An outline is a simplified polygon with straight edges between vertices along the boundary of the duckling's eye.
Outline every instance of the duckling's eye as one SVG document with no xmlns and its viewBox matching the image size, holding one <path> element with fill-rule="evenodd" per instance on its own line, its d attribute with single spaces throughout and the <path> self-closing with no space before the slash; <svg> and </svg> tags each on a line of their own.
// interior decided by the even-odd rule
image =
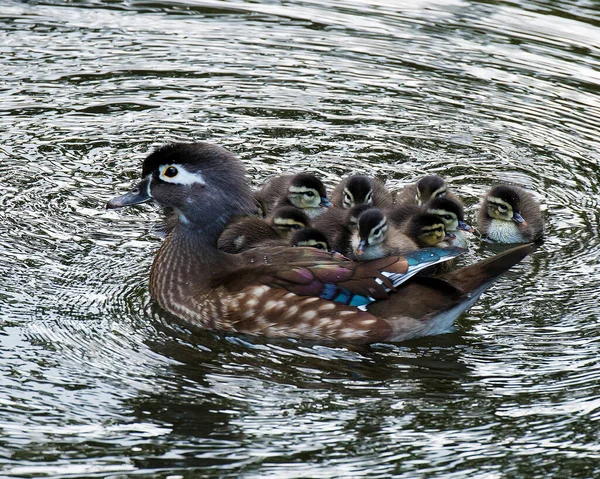
<svg viewBox="0 0 600 479">
<path fill-rule="evenodd" d="M 498 205 L 497 207 L 498 211 L 502 212 L 506 212 L 508 208 L 506 206 L 502 205 Z"/>
<path fill-rule="evenodd" d="M 307 191 L 306 190 L 305 195 L 310 198 L 314 197 L 314 195 L 315 195 L 313 191 Z"/>
<path fill-rule="evenodd" d="M 325 249 L 325 246 L 321 243 L 317 243 L 313 246 L 318 249 L 323 250 Z"/>
<path fill-rule="evenodd" d="M 297 230 L 301 229 L 302 227 L 301 225 L 295 224 L 291 226 L 292 229 Z"/>
<path fill-rule="evenodd" d="M 451 220 L 452 218 L 452 216 L 450 215 L 445 215 L 442 217 L 446 220 Z"/>
<path fill-rule="evenodd" d="M 163 176 L 170 178 L 174 178 L 178 173 L 178 172 L 177 168 L 173 166 L 168 166 L 163 172 Z"/>
</svg>

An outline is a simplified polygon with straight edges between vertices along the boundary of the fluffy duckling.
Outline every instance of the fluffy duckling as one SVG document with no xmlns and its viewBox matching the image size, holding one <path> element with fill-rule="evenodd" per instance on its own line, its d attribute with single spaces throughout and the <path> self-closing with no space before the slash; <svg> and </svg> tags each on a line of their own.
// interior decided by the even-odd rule
<svg viewBox="0 0 600 479">
<path fill-rule="evenodd" d="M 325 208 L 332 206 L 332 204 L 327 198 L 326 189 L 321 180 L 311 173 L 299 173 L 294 175 L 283 175 L 270 178 L 259 191 L 255 192 L 254 197 L 255 202 L 260 208 L 265 216 L 269 216 L 274 209 L 281 206 L 293 206 L 302 210 L 306 213 L 309 218 L 314 218 L 323 212 Z"/>
<path fill-rule="evenodd" d="M 349 247 L 352 235 L 356 230 L 358 216 L 364 211 L 372 207 L 366 204 L 359 204 L 347 210 L 338 208 L 330 208 L 321 215 L 312 221 L 312 226 L 322 231 L 327 237 L 331 246 L 334 251 L 345 252 Z"/>
<path fill-rule="evenodd" d="M 395 203 L 398 204 L 406 203 L 421 206 L 436 198 L 449 198 L 461 204 L 461 202 L 457 196 L 448 190 L 447 184 L 443 178 L 437 175 L 427 175 L 415 183 L 408 185 L 398 192 L 395 197 Z"/>
<path fill-rule="evenodd" d="M 454 235 L 447 235 L 443 221 L 438 216 L 427 213 L 417 213 L 409 218 L 404 224 L 401 231 L 409 237 L 414 240 L 419 248 L 432 247 L 449 247 L 451 239 L 454 239 Z"/>
<path fill-rule="evenodd" d="M 252 216 L 237 218 L 228 224 L 218 240 L 218 248 L 222 251 L 237 254 L 259 246 L 283 246 L 288 244 L 287 240 L 292 232 L 310 225 L 310 220 L 303 211 L 290 206 L 275 208 L 273 213 L 267 220 Z"/>
<path fill-rule="evenodd" d="M 306 213 L 302 210 L 292 206 L 283 206 L 275 209 L 271 215 L 267 219 L 268 224 L 278 233 L 281 238 L 289 238 L 293 231 L 299 230 L 310 226 L 311 222 Z"/>
<path fill-rule="evenodd" d="M 497 185 L 490 189 L 484 196 L 478 216 L 479 230 L 491 240 L 502 243 L 523 243 L 540 240 L 543 234 L 543 220 L 539 203 L 535 199 L 532 194 L 519 187 L 508 185 Z"/>
<path fill-rule="evenodd" d="M 441 198 L 436 198 L 429 202 L 425 207 L 427 212 L 437 216 L 444 224 L 449 245 L 464 248 L 468 248 L 468 241 L 464 231 L 473 233 L 474 229 L 464 221 L 464 210 L 461 203 L 453 200 L 449 197 L 443 197 Z"/>
<path fill-rule="evenodd" d="M 352 233 L 350 244 L 351 248 L 345 252 L 347 257 L 361 261 L 376 259 L 394 255 L 398 255 L 404 252 L 413 251 L 418 249 L 417 243 L 392 225 L 389 225 L 386 217 L 383 211 L 377 208 L 370 208 L 359 215 L 357 222 L 357 229 Z"/>
<path fill-rule="evenodd" d="M 388 208 L 392 206 L 393 202 L 393 198 L 389 190 L 385 187 L 383 183 L 376 179 L 365 175 L 352 175 L 342 180 L 334 189 L 331 196 L 333 205 L 339 208 L 348 209 L 361 204 L 365 204 L 380 208 Z"/>
<path fill-rule="evenodd" d="M 331 249 L 328 238 L 323 232 L 318 229 L 309 227 L 296 231 L 291 235 L 289 243 L 291 246 L 302 247 L 312 247 L 326 251 L 331 251 Z"/>
</svg>

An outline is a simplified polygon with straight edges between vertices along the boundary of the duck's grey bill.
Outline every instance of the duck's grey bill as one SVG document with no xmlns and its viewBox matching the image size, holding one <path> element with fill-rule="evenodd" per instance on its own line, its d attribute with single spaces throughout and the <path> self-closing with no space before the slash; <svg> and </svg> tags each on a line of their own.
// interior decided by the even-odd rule
<svg viewBox="0 0 600 479">
<path fill-rule="evenodd" d="M 148 189 L 150 179 L 148 178 L 140 182 L 133 190 L 126 194 L 112 199 L 106 204 L 106 209 L 114 209 L 132 205 L 140 204 L 151 200 L 152 199 L 149 193 Z"/>
</svg>

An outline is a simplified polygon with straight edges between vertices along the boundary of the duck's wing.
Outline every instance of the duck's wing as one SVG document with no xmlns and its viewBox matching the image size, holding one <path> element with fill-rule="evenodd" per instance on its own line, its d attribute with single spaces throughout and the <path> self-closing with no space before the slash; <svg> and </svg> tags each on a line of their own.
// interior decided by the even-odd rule
<svg viewBox="0 0 600 479">
<path fill-rule="evenodd" d="M 256 248 L 236 256 L 236 266 L 213 277 L 212 287 L 223 287 L 230 291 L 240 291 L 252 285 L 263 285 L 273 288 L 284 289 L 299 296 L 313 296 L 343 304 L 360 307 L 381 299 L 387 299 L 390 292 L 420 271 L 433 265 L 449 260 L 459 255 L 464 250 L 457 248 L 428 248 L 408 253 L 402 256 L 388 257 L 372 261 L 354 262 L 334 254 L 320 251 L 314 248 L 295 248 L 282 247 L 266 249 Z"/>
</svg>

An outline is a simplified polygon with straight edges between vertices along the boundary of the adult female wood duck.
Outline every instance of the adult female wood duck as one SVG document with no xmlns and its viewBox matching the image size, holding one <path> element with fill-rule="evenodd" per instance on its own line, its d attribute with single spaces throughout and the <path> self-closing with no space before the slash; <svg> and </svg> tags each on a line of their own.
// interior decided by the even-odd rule
<svg viewBox="0 0 600 479">
<path fill-rule="evenodd" d="M 460 200 L 455 194 L 448 190 L 447 184 L 443 178 L 437 175 L 426 175 L 415 183 L 407 185 L 395 195 L 395 204 L 401 204 L 406 203 L 421 206 L 436 198 L 449 198 L 461 204 Z"/>
<path fill-rule="evenodd" d="M 383 183 L 376 179 L 365 175 L 351 175 L 340 182 L 334 189 L 331 196 L 331 200 L 334 206 L 339 208 L 348 209 L 361 204 L 365 204 L 380 208 L 390 208 L 393 204 L 393 196 Z"/>
<path fill-rule="evenodd" d="M 292 175 L 282 175 L 269 178 L 261 188 L 253 194 L 255 203 L 264 216 L 269 216 L 275 208 L 283 206 L 293 206 L 302 210 L 310 218 L 316 217 L 333 204 L 327 198 L 326 189 L 322 181 L 313 174 L 304 172 Z"/>
<path fill-rule="evenodd" d="M 517 186 L 505 185 L 497 185 L 492 188 L 484 195 L 481 207 L 478 214 L 478 223 L 480 231 L 491 240 L 502 243 L 521 243 L 540 240 L 543 234 L 543 220 L 540 206 L 531 193 Z"/>
<path fill-rule="evenodd" d="M 175 143 L 157 149 L 145 159 L 142 170 L 142 180 L 131 192 L 108 202 L 107 208 L 116 208 L 154 200 L 161 205 L 173 208 L 178 220 L 156 255 L 150 274 L 150 293 L 160 306 L 194 327 L 259 335 L 353 342 L 396 341 L 447 331 L 457 316 L 471 306 L 479 296 L 496 278 L 532 251 L 531 245 L 523 245 L 481 262 L 435 278 L 418 278 L 413 276 L 422 269 L 460 254 L 458 249 L 425 249 L 405 256 L 358 263 L 312 248 L 283 247 L 268 249 L 258 248 L 234 256 L 217 249 L 217 241 L 226 223 L 233 217 L 251 213 L 255 206 L 242 163 L 225 149 L 207 143 Z"/>
</svg>

